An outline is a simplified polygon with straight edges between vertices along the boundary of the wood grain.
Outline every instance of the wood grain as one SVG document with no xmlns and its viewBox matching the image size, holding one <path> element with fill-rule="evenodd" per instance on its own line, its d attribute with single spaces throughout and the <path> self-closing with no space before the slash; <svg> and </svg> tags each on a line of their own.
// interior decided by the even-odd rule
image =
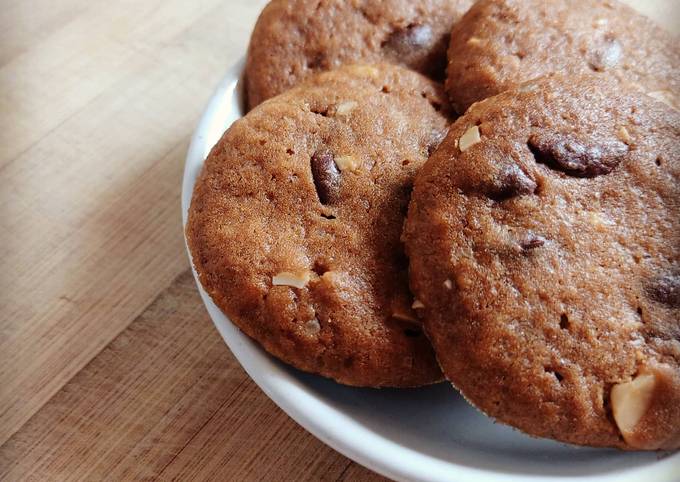
<svg viewBox="0 0 680 482">
<path fill-rule="evenodd" d="M 370 481 L 383 479 L 339 455 L 299 427 L 270 401 L 241 369 L 212 325 L 200 301 L 191 275 L 188 270 L 122 333 L 64 387 L 17 433 L 0 448 L 0 480 L 132 480 L 153 478 L 183 480 L 356 480 Z"/>
<path fill-rule="evenodd" d="M 244 53 L 251 27 L 266 0 L 0 0 L 0 347 L 0 478 L 10 480 L 44 480 L 168 478 L 373 480 L 377 477 L 321 444 L 286 417 L 248 380 L 212 327 L 190 281 L 181 230 L 179 206 L 181 177 L 188 140 L 207 100 L 228 66 Z M 627 1 L 676 32 L 680 26 L 680 2 L 673 0 Z"/>
<path fill-rule="evenodd" d="M 15 432 L 27 419 L 134 319 L 188 264 L 183 248 L 179 211 L 179 187 L 188 138 L 209 95 L 231 61 L 243 53 L 251 25 L 264 2 L 252 1 L 186 0 L 90 2 L 38 0 L 12 3 L 9 7 L 20 18 L 0 15 L 0 32 L 15 39 L 2 45 L 4 63 L 0 69 L 0 202 L 0 334 L 0 444 Z M 46 32 L 32 40 L 30 33 L 44 28 Z M 24 21 L 29 27 L 24 32 L 16 30 Z"/>
</svg>

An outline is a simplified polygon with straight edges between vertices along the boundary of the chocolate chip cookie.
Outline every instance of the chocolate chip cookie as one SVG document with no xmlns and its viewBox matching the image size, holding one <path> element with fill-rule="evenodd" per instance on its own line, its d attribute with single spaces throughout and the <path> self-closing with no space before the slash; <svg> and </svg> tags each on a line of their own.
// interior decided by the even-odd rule
<svg viewBox="0 0 680 482">
<path fill-rule="evenodd" d="M 680 108 L 680 41 L 628 6 L 612 0 L 479 0 L 453 28 L 448 52 L 447 91 L 456 110 L 462 113 L 474 102 L 511 88 L 519 83 L 551 73 L 580 74 L 592 72 L 605 74 L 636 83 L 639 89 L 668 103 L 676 108 Z"/>
<path fill-rule="evenodd" d="M 446 63 L 446 52 L 451 26 L 471 4 L 471 0 L 274 0 L 264 8 L 251 37 L 246 68 L 246 79 L 249 103 L 251 108 L 291 87 L 310 75 L 320 71 L 330 70 L 346 63 L 365 62 L 389 62 L 406 66 L 438 80 L 443 80 Z"/>
<path fill-rule="evenodd" d="M 498 420 L 533 435 L 578 444 L 636 449 L 680 448 L 680 112 L 606 76 L 591 75 L 584 77 L 548 77 L 474 104 L 456 124 L 417 176 L 404 234 L 410 262 L 412 290 L 423 307 L 425 327 L 446 377 L 478 408 Z"/>
<path fill-rule="evenodd" d="M 442 86 L 412 71 L 389 65 L 348 66 L 313 77 L 299 87 L 268 101 L 234 123 L 210 153 L 194 191 L 186 233 L 193 260 L 203 286 L 231 321 L 275 356 L 299 369 L 323 375 L 349 385 L 409 387 L 440 381 L 442 375 L 412 307 L 413 300 L 408 288 L 407 262 L 400 237 L 414 175 L 446 133 L 447 117 L 437 110 L 444 97 Z"/>
</svg>

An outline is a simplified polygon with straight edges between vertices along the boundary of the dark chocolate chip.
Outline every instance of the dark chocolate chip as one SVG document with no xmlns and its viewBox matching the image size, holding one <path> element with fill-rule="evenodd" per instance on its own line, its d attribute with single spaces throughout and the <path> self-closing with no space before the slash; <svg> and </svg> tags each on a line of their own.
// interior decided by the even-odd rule
<svg viewBox="0 0 680 482">
<path fill-rule="evenodd" d="M 335 163 L 333 154 L 327 150 L 319 150 L 312 155 L 310 163 L 314 183 L 320 202 L 325 205 L 332 204 L 337 201 L 339 194 L 341 175 Z"/>
<path fill-rule="evenodd" d="M 534 193 L 537 187 L 536 182 L 532 179 L 521 169 L 515 164 L 503 167 L 494 181 L 489 192 L 487 193 L 488 197 L 497 201 L 501 201 L 515 197 Z"/>
<path fill-rule="evenodd" d="M 387 40 L 383 42 L 383 47 L 391 50 L 397 53 L 408 54 L 414 50 L 420 49 L 431 44 L 433 39 L 433 33 L 432 29 L 429 25 L 415 24 L 411 24 L 403 28 L 398 28 L 391 33 Z"/>
<path fill-rule="evenodd" d="M 669 306 L 672 308 L 680 308 L 680 273 L 674 273 L 659 277 L 650 282 L 646 287 L 646 292 L 649 298 L 655 301 Z"/>
<path fill-rule="evenodd" d="M 570 322 L 567 314 L 563 313 L 560 318 L 560 322 L 559 324 L 561 329 L 569 329 L 570 325 Z"/>
<path fill-rule="evenodd" d="M 626 145 L 619 141 L 613 140 L 596 145 L 586 145 L 566 135 L 554 133 L 541 133 L 531 135 L 528 141 L 528 147 L 533 154 L 537 162 L 575 177 L 594 177 L 607 174 L 617 167 L 628 149 Z"/>
</svg>

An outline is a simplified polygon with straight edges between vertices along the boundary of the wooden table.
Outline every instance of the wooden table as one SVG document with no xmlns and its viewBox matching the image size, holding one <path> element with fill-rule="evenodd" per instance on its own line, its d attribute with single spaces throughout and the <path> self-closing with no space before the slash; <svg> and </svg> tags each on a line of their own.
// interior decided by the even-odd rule
<svg viewBox="0 0 680 482">
<path fill-rule="evenodd" d="M 245 51 L 248 35 L 264 0 L 0 0 L 0 361 L 0 479 L 67 480 L 71 479 L 214 478 L 225 480 L 372 480 L 380 478 L 331 450 L 295 424 L 250 381 L 213 328 L 195 290 L 184 251 L 179 207 L 180 179 L 189 138 L 204 105 L 227 67 Z M 637 3 L 669 27 L 677 27 L 679 2 L 671 0 Z"/>
</svg>

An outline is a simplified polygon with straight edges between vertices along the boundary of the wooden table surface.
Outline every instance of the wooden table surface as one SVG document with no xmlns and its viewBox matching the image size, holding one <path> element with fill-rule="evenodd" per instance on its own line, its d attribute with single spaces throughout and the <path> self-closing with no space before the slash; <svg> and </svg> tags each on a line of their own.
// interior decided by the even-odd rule
<svg viewBox="0 0 680 482">
<path fill-rule="evenodd" d="M 243 480 L 377 480 L 381 478 L 331 450 L 295 424 L 250 381 L 214 329 L 195 290 L 183 244 L 180 216 L 180 181 L 189 138 L 208 97 L 229 65 L 244 53 L 250 29 L 265 0 L 0 0 L 0 331 L 0 480 L 72 480 L 155 478 Z M 670 28 L 678 27 L 680 3 L 674 0 L 639 1 L 635 3 Z"/>
</svg>

